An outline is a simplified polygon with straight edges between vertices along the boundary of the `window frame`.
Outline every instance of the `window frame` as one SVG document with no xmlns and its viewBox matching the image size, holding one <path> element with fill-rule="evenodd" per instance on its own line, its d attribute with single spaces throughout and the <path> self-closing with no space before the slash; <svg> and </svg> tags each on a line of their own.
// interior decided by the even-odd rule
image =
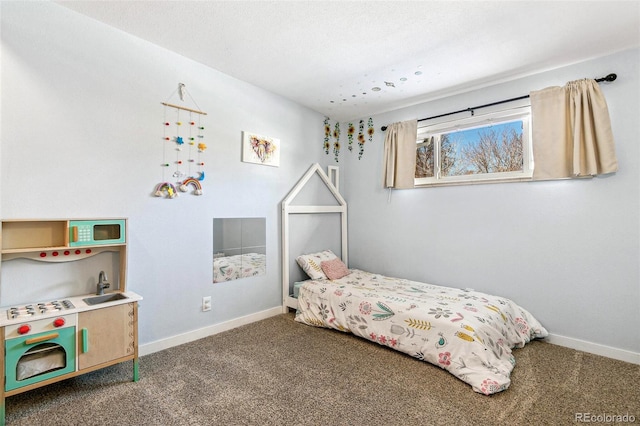
<svg viewBox="0 0 640 426">
<path fill-rule="evenodd" d="M 414 178 L 415 187 L 424 187 L 454 185 L 462 185 L 509 182 L 531 181 L 534 167 L 532 146 L 531 109 L 529 102 L 518 102 L 505 109 L 503 104 L 500 109 L 494 109 L 483 114 L 475 114 L 471 110 L 471 116 L 442 119 L 418 127 L 416 141 L 416 155 L 418 147 L 425 145 L 424 139 L 434 136 L 434 177 Z M 523 141 L 523 171 L 488 173 L 450 176 L 441 176 L 440 157 L 440 135 L 455 131 L 461 131 L 501 124 L 515 121 L 523 121 L 522 137 Z"/>
</svg>

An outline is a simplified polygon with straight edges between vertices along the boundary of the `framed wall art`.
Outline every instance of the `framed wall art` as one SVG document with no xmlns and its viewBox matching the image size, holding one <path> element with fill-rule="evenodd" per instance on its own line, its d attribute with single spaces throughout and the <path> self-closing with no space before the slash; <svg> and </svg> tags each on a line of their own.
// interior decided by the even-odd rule
<svg viewBox="0 0 640 426">
<path fill-rule="evenodd" d="M 270 166 L 279 167 L 280 157 L 280 140 L 266 136 L 260 135 L 250 132 L 243 131 L 242 145 L 242 161 L 245 162 Z"/>
</svg>

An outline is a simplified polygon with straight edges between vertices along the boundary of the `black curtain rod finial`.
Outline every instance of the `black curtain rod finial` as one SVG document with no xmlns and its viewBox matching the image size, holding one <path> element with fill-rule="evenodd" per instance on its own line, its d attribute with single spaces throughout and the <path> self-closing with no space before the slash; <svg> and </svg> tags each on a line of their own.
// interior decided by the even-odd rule
<svg viewBox="0 0 640 426">
<path fill-rule="evenodd" d="M 609 74 L 605 77 L 597 79 L 596 78 L 596 82 L 603 82 L 601 81 L 611 82 L 615 81 L 617 78 L 617 74 L 613 73 L 612 73 L 610 74 Z"/>
</svg>

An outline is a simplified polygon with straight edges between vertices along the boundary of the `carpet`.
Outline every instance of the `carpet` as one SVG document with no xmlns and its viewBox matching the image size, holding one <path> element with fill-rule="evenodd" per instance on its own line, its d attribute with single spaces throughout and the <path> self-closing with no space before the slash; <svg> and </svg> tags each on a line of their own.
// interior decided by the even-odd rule
<svg viewBox="0 0 640 426">
<path fill-rule="evenodd" d="M 132 362 L 127 362 L 7 398 L 6 417 L 8 425 L 381 425 L 565 425 L 588 420 L 592 423 L 625 415 L 640 424 L 640 366 L 537 341 L 514 351 L 516 362 L 510 389 L 488 397 L 474 392 L 471 387 L 440 368 L 360 338 L 336 331 L 311 327 L 294 322 L 293 312 L 276 316 L 196 341 L 151 354 L 140 358 L 140 381 L 132 382 Z"/>
</svg>

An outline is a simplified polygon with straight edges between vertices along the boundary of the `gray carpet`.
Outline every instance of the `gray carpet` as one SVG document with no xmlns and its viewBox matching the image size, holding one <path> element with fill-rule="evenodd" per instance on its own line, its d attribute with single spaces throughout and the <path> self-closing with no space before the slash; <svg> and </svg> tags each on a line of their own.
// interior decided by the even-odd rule
<svg viewBox="0 0 640 426">
<path fill-rule="evenodd" d="M 335 331 L 315 328 L 293 322 L 293 314 L 283 314 L 187 344 L 140 357 L 140 382 L 132 383 L 132 363 L 128 362 L 7 398 L 6 417 L 8 425 L 378 425 L 554 425 L 575 424 L 576 413 L 588 413 L 592 416 L 631 415 L 640 424 L 640 366 L 536 341 L 514 352 L 517 361 L 509 390 L 490 396 L 475 393 L 471 387 L 440 368 L 367 341 Z"/>
</svg>

